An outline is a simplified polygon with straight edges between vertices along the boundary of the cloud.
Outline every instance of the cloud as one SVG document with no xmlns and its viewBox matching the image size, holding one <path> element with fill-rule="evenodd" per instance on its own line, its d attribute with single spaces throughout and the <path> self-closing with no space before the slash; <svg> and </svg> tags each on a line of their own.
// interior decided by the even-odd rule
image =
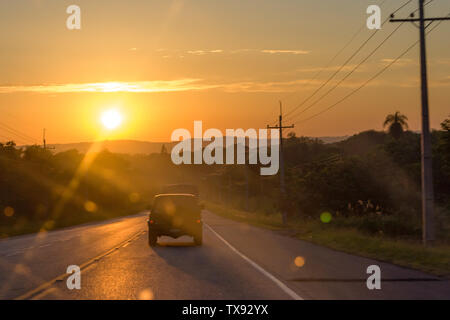
<svg viewBox="0 0 450 320">
<path fill-rule="evenodd" d="M 200 56 L 210 54 L 219 54 L 217 53 L 226 54 L 239 54 L 243 53 L 260 54 L 269 54 L 273 55 L 278 54 L 305 55 L 310 53 L 310 51 L 302 50 L 291 50 L 269 49 L 263 49 L 265 50 L 257 49 L 236 49 L 232 50 L 216 49 L 213 50 L 207 49 L 192 50 L 184 51 L 176 50 L 158 49 L 157 52 L 162 52 L 173 51 L 178 52 L 178 54 L 182 52 L 187 54 Z"/>
<path fill-rule="evenodd" d="M 436 64 L 450 66 L 450 59 L 440 59 L 436 60 L 430 62 L 433 64 Z"/>
<path fill-rule="evenodd" d="M 301 50 L 282 50 L 268 49 L 264 49 L 266 50 L 261 50 L 262 53 L 275 54 L 285 54 L 302 55 L 309 54 L 310 52 L 311 51 Z"/>
<path fill-rule="evenodd" d="M 105 93 L 118 92 L 141 93 L 175 92 L 217 90 L 232 93 L 244 92 L 251 93 L 265 93 L 292 92 L 309 89 L 321 85 L 324 80 L 305 78 L 305 79 L 281 81 L 257 81 L 213 82 L 208 82 L 203 79 L 185 78 L 174 80 L 165 80 L 126 82 L 117 81 L 111 82 L 103 82 L 71 84 L 52 84 L 30 85 L 0 85 L 0 94 L 15 93 L 38 93 L 55 95 L 61 93 Z M 410 78 L 399 81 L 373 81 L 368 86 L 411 87 L 417 87 L 419 83 L 417 78 Z M 361 84 L 363 80 L 350 80 L 341 84 L 339 88 L 358 88 Z M 442 87 L 450 85 L 450 77 L 447 77 L 430 83 L 430 87 Z M 337 82 L 337 80 L 330 82 L 330 86 Z"/>
<path fill-rule="evenodd" d="M 199 90 L 209 90 L 214 89 L 226 92 L 276 92 L 295 91 L 305 87 L 306 85 L 310 86 L 319 84 L 318 80 L 312 80 L 308 79 L 284 81 L 272 81 L 268 82 L 256 81 L 220 82 L 208 83 L 202 79 L 197 79 L 185 78 L 187 79 L 171 80 L 167 81 L 163 80 L 153 81 L 123 82 L 116 81 L 112 82 L 81 83 L 79 84 L 53 84 L 31 85 L 18 85 L 0 86 L 0 94 L 13 93 L 40 93 L 47 94 L 70 93 L 105 93 L 118 92 L 141 93 L 171 92 L 175 92 Z"/>
<path fill-rule="evenodd" d="M 447 77 L 437 80 L 439 81 L 433 82 L 432 81 L 432 85 L 437 86 L 445 86 L 450 84 L 450 76 L 447 76 Z"/>
<path fill-rule="evenodd" d="M 295 72 L 302 73 L 316 73 L 322 71 L 334 71 L 341 70 L 342 72 L 349 71 L 353 70 L 356 66 L 357 65 L 349 65 L 342 67 L 343 66 L 338 66 L 320 67 L 316 67 L 304 68 L 296 69 Z M 361 66 L 354 72 L 359 72 L 363 71 L 364 67 L 365 66 Z"/>
<path fill-rule="evenodd" d="M 403 67 L 417 64 L 416 62 L 411 59 L 407 58 L 403 58 L 405 59 L 399 59 L 391 66 L 394 67 Z M 381 62 L 384 66 L 389 64 L 393 62 L 396 59 L 386 58 L 385 59 L 381 59 Z"/>
<path fill-rule="evenodd" d="M 123 82 L 102 82 L 92 83 L 70 84 L 58 84 L 24 85 L 0 86 L 0 93 L 14 93 L 19 92 L 42 93 L 71 93 L 78 92 L 97 93 L 120 92 L 150 93 L 155 92 L 169 92 L 195 90 L 203 90 L 212 88 L 216 86 L 213 86 L 199 83 L 202 79 L 196 79 L 186 78 L 188 79 L 171 80 L 167 81 L 163 80 L 153 81 Z"/>
<path fill-rule="evenodd" d="M 222 84 L 217 87 L 226 92 L 236 93 L 237 92 L 251 92 L 255 93 L 260 92 L 270 92 L 274 93 L 279 92 L 286 92 L 297 91 L 301 88 L 303 89 L 307 86 L 316 85 L 319 83 L 317 80 L 304 79 L 300 80 L 283 81 L 273 82 L 260 82 L 252 81 L 238 82 L 226 84 Z"/>
<path fill-rule="evenodd" d="M 188 54 L 198 55 L 202 55 L 218 53 L 222 53 L 224 51 L 220 49 L 215 49 L 217 50 L 195 50 L 187 51 Z"/>
</svg>

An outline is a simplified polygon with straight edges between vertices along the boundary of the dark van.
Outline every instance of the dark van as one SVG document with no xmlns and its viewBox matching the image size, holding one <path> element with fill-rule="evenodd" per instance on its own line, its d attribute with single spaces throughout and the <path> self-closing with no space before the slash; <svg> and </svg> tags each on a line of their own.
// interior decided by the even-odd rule
<svg viewBox="0 0 450 320">
<path fill-rule="evenodd" d="M 202 245 L 202 231 L 201 206 L 196 196 L 191 194 L 161 194 L 154 197 L 153 204 L 150 211 L 149 217 L 147 221 L 148 225 L 148 241 L 150 246 L 156 246 L 158 236 L 168 236 L 176 238 L 186 235 L 192 236 L 196 245 Z"/>
</svg>

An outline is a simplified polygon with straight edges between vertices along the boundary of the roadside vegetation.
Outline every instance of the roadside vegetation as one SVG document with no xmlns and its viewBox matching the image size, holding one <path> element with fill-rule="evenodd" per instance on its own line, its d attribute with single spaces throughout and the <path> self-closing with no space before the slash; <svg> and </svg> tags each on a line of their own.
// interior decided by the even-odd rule
<svg viewBox="0 0 450 320">
<path fill-rule="evenodd" d="M 75 150 L 71 150 L 54 154 L 49 150 L 39 146 L 17 147 L 13 141 L 0 145 L 0 238 L 27 233 L 51 230 L 93 221 L 103 220 L 137 213 L 146 208 L 152 197 L 157 191 L 159 185 L 171 178 L 170 169 L 172 165 L 166 155 L 131 156 L 122 154 L 115 154 L 105 150 L 95 153 L 83 154 Z"/>
<path fill-rule="evenodd" d="M 286 226 L 283 226 L 280 214 L 269 214 L 258 212 L 249 212 L 230 208 L 223 205 L 211 202 L 206 202 L 206 208 L 212 212 L 226 218 L 268 229 L 293 237 L 337 250 L 395 264 L 402 266 L 419 270 L 440 276 L 450 276 L 450 244 L 441 242 L 430 248 L 424 248 L 419 240 L 409 239 L 400 239 L 393 237 L 387 237 L 381 234 L 372 234 L 362 231 L 356 226 L 351 226 L 341 218 L 333 219 L 327 223 L 323 222 L 324 218 L 313 219 L 299 218 L 291 219 Z"/>
<path fill-rule="evenodd" d="M 408 131 L 407 116 L 395 112 L 379 123 L 386 131 L 367 131 L 356 134 L 343 141 L 326 144 L 319 140 L 290 135 L 285 139 L 286 195 L 280 193 L 279 176 L 261 177 L 259 165 L 173 165 L 169 152 L 164 146 L 160 153 L 145 155 L 116 154 L 106 151 L 85 154 L 74 150 L 56 153 L 38 146 L 17 147 L 13 142 L 0 143 L 0 237 L 53 229 L 91 221 L 111 218 L 135 213 L 146 208 L 162 185 L 177 183 L 193 183 L 200 187 L 202 199 L 207 200 L 211 209 L 220 214 L 270 228 L 283 229 L 297 237 L 342 250 L 414 267 L 441 274 L 449 273 L 450 235 L 450 119 L 443 120 L 440 130 L 432 131 L 433 149 L 433 167 L 437 240 L 435 248 L 425 249 L 421 247 L 421 179 L 420 134 Z M 288 227 L 281 227 L 281 211 L 287 212 Z"/>
<path fill-rule="evenodd" d="M 387 132 L 377 131 L 368 131 L 357 134 L 341 142 L 325 144 L 318 140 L 290 135 L 285 142 L 286 176 L 286 193 L 284 197 L 280 192 L 278 176 L 266 177 L 259 176 L 257 166 L 226 166 L 215 172 L 215 176 L 209 177 L 209 187 L 204 190 L 207 199 L 240 210 L 265 214 L 278 214 L 282 211 L 287 212 L 288 220 L 295 220 L 299 218 L 316 220 L 324 212 L 330 213 L 335 223 L 342 227 L 354 228 L 371 235 L 383 235 L 398 239 L 419 240 L 421 236 L 421 179 L 420 134 L 404 130 L 406 118 L 397 113 L 386 118 Z M 436 223 L 439 242 L 450 242 L 450 128 L 448 119 L 443 121 L 441 130 L 432 132 L 433 146 L 433 167 Z M 398 126 L 396 121 L 402 120 L 402 124 Z"/>
<path fill-rule="evenodd" d="M 286 173 L 286 194 L 283 198 L 279 191 L 279 177 L 262 177 L 257 174 L 256 168 L 248 167 L 245 174 L 242 167 L 227 167 L 221 174 L 216 190 L 207 190 L 208 207 L 213 211 L 227 217 L 264 227 L 279 230 L 299 238 L 336 249 L 427 271 L 441 275 L 450 275 L 450 119 L 443 120 L 440 131 L 433 131 L 433 166 L 437 239 L 433 248 L 423 248 L 421 241 L 421 180 L 420 135 L 407 130 L 407 117 L 397 112 L 387 116 L 384 125 L 387 132 L 373 131 L 362 132 L 341 142 L 325 144 L 318 140 L 290 135 L 285 143 Z M 288 225 L 283 227 L 281 217 L 282 210 L 288 213 Z"/>
</svg>

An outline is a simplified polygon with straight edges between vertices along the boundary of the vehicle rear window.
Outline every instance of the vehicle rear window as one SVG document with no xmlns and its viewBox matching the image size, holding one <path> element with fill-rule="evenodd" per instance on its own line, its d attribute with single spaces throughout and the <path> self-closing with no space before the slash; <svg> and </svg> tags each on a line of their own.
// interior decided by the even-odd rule
<svg viewBox="0 0 450 320">
<path fill-rule="evenodd" d="M 171 216 L 176 215 L 199 215 L 199 207 L 195 198 L 191 197 L 177 196 L 171 196 L 169 197 L 160 197 L 156 198 L 153 207 L 152 213 L 159 215 Z"/>
</svg>

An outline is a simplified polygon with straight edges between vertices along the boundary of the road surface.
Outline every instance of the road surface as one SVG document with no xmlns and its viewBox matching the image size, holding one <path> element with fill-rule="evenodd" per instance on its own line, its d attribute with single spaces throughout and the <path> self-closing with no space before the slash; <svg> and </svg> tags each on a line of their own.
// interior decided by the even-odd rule
<svg viewBox="0 0 450 320">
<path fill-rule="evenodd" d="M 190 237 L 175 239 L 160 237 L 158 246 L 152 249 L 148 246 L 147 241 L 145 213 L 109 221 L 84 225 L 51 232 L 15 237 L 0 241 L 0 299 L 231 299 L 235 300 L 244 299 L 450 299 L 450 282 L 424 273 L 381 262 L 339 252 L 266 230 L 222 218 L 204 210 L 204 246 L 194 247 Z M 381 269 L 381 290 L 369 290 L 366 285 L 367 276 L 366 270 L 369 265 L 378 265 Z M 66 268 L 71 265 L 81 266 L 81 290 L 68 290 Z"/>
</svg>

